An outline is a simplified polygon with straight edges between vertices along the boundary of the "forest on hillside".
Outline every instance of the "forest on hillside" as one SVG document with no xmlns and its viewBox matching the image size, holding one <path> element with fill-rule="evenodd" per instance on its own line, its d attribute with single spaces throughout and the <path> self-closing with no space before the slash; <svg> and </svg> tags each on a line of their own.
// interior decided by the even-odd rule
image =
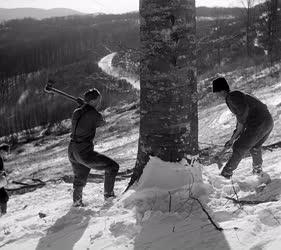
<svg viewBox="0 0 281 250">
<path fill-rule="evenodd" d="M 87 16 L 79 16 L 45 19 L 40 21 L 32 19 L 13 20 L 0 24 L 0 78 L 1 102 L 0 117 L 1 121 L 0 128 L 0 136 L 7 135 L 17 137 L 16 133 L 23 130 L 29 133 L 31 128 L 36 126 L 59 122 L 64 119 L 69 118 L 75 105 L 63 99 L 52 97 L 42 91 L 48 79 L 54 79 L 57 83 L 56 87 L 76 96 L 81 96 L 89 87 L 97 87 L 103 93 L 103 108 L 116 104 L 119 100 L 126 101 L 136 97 L 130 85 L 124 81 L 114 79 L 102 72 L 97 63 L 102 57 L 114 50 L 118 50 L 119 44 L 125 43 L 129 46 L 136 46 L 138 42 L 138 25 L 135 18 L 131 19 L 135 14 L 125 15 L 102 15 L 97 17 Z M 133 95 L 128 95 L 125 91 L 131 91 Z"/>
<path fill-rule="evenodd" d="M 100 89 L 104 97 L 103 108 L 122 102 L 130 102 L 137 99 L 137 94 L 128 83 L 113 78 L 106 75 L 99 69 L 97 62 L 106 55 L 115 51 L 119 52 L 112 63 L 138 75 L 139 65 L 139 16 L 137 12 L 117 15 L 100 15 L 96 16 L 88 15 L 51 18 L 40 20 L 28 18 L 20 20 L 10 20 L 0 24 L 0 120 L 0 136 L 8 135 L 12 138 L 16 138 L 18 132 L 23 130 L 27 133 L 35 126 L 48 126 L 70 117 L 74 104 L 59 98 L 50 96 L 43 92 L 44 85 L 48 79 L 55 79 L 57 87 L 76 96 L 81 96 L 88 87 L 96 87 Z M 219 72 L 224 69 L 232 69 L 243 66 L 245 62 L 255 64 L 280 60 L 280 29 L 277 25 L 280 18 L 280 8 L 274 8 L 268 3 L 249 8 L 197 8 L 197 65 L 199 76 L 214 72 Z M 173 40 L 179 39 L 174 35 Z M 126 90 L 133 94 L 128 95 Z"/>
</svg>

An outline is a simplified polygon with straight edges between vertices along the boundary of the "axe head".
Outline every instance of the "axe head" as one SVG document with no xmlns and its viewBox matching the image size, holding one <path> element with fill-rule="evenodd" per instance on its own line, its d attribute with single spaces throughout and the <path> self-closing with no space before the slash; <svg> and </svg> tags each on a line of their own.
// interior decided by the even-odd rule
<svg viewBox="0 0 281 250">
<path fill-rule="evenodd" d="M 219 169 L 220 169 L 224 166 L 223 165 L 219 156 L 215 156 L 213 159 L 214 163 L 217 164 L 218 168 Z"/>
<path fill-rule="evenodd" d="M 53 87 L 55 83 L 53 80 L 48 80 L 47 85 L 46 83 L 44 90 L 46 91 L 44 92 L 51 93 L 53 88 Z"/>
</svg>

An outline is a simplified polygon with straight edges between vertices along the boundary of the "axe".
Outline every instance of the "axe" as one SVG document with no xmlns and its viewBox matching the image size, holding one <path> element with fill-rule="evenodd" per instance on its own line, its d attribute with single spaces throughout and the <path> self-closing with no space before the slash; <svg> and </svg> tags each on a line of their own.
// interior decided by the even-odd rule
<svg viewBox="0 0 281 250">
<path fill-rule="evenodd" d="M 82 98 L 78 97 L 78 98 L 64 92 L 53 87 L 55 83 L 54 81 L 50 80 L 48 80 L 47 84 L 45 86 L 44 91 L 47 93 L 56 93 L 65 97 L 68 99 L 69 99 L 76 102 L 77 103 L 81 105 L 83 105 L 85 102 Z"/>
<path fill-rule="evenodd" d="M 217 164 L 219 170 L 220 169 L 221 169 L 223 165 L 221 159 L 221 158 L 229 148 L 225 147 L 224 146 L 223 150 L 215 155 L 212 160 L 213 163 Z"/>
</svg>

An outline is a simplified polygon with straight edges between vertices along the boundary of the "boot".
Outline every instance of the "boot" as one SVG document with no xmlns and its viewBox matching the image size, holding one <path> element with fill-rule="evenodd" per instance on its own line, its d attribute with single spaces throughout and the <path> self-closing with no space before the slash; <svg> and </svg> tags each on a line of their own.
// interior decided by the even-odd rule
<svg viewBox="0 0 281 250">
<path fill-rule="evenodd" d="M 257 175 L 261 175 L 263 171 L 262 169 L 262 165 L 255 165 L 257 166 L 253 166 L 253 168 L 252 173 Z"/>
<path fill-rule="evenodd" d="M 0 203 L 0 214 L 3 214 L 1 215 L 6 214 L 7 210 L 7 203 Z"/>
<path fill-rule="evenodd" d="M 76 207 L 84 207 L 84 205 L 82 201 L 82 199 L 83 187 L 81 186 L 76 187 L 78 186 L 74 187 L 73 194 L 73 206 Z"/>
<path fill-rule="evenodd" d="M 234 173 L 230 170 L 226 170 L 228 169 L 224 168 L 221 173 L 220 175 L 226 178 L 227 179 L 231 179 L 231 178 L 233 174 Z"/>
<path fill-rule="evenodd" d="M 105 200 L 111 197 L 116 197 L 114 193 L 114 187 L 116 176 L 118 172 L 118 168 L 117 171 L 113 170 L 107 172 L 107 171 L 105 172 L 104 187 L 104 196 Z"/>
<path fill-rule="evenodd" d="M 110 193 L 104 193 L 104 200 L 108 200 L 110 198 L 116 198 L 116 196 L 113 191 Z"/>
</svg>

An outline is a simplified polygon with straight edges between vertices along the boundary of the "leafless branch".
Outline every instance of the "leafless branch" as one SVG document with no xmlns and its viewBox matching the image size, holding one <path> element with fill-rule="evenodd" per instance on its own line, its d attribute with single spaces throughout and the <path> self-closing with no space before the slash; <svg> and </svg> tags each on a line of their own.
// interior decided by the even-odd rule
<svg viewBox="0 0 281 250">
<path fill-rule="evenodd" d="M 270 209 L 267 210 L 277 222 L 279 225 L 281 224 L 278 218 L 274 215 Z"/>
<path fill-rule="evenodd" d="M 255 205 L 265 203 L 272 202 L 276 202 L 279 200 L 275 199 L 271 199 L 262 201 L 252 200 L 253 201 L 249 200 L 238 200 L 234 198 L 226 196 L 225 198 L 232 201 L 237 204 L 244 205 Z"/>
<path fill-rule="evenodd" d="M 235 195 L 237 199 L 238 201 L 239 199 L 239 198 L 236 190 L 234 186 L 233 180 L 231 180 L 232 182 L 232 187 Z"/>
<path fill-rule="evenodd" d="M 192 178 L 193 181 L 192 181 L 190 189 L 190 195 L 189 193 L 190 198 L 198 202 L 201 207 L 201 208 L 203 211 L 207 216 L 209 221 L 213 224 L 216 229 L 216 230 L 221 231 L 223 231 L 223 228 L 220 227 L 216 225 L 216 224 L 213 219 L 212 219 L 210 215 L 201 202 L 198 198 L 194 197 L 191 191 L 192 189 L 192 187 L 194 183 L 194 178 L 193 174 L 191 174 Z"/>
<path fill-rule="evenodd" d="M 169 198 L 170 196 L 169 203 L 169 214 L 171 212 L 171 208 L 172 196 L 170 191 L 168 192 L 169 194 Z"/>
<path fill-rule="evenodd" d="M 209 220 L 213 225 L 216 229 L 216 230 L 221 231 L 223 231 L 223 228 L 220 227 L 216 225 L 216 224 L 211 217 L 208 212 L 203 205 L 199 199 L 194 197 L 190 197 L 193 199 L 197 201 L 201 207 L 201 208 L 203 211 L 207 216 Z"/>
</svg>

